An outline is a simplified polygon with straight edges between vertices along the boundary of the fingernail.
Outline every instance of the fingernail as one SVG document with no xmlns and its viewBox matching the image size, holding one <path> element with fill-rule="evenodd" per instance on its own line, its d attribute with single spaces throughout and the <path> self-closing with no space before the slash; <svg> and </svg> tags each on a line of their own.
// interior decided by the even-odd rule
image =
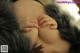
<svg viewBox="0 0 80 53">
<path fill-rule="evenodd" d="M 56 29 L 56 25 L 54 24 L 50 24 L 49 27 L 51 29 Z"/>
</svg>

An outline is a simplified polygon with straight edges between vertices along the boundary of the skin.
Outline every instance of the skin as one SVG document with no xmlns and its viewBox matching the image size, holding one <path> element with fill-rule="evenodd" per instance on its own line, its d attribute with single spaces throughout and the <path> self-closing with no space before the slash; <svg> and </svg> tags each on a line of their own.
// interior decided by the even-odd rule
<svg viewBox="0 0 80 53">
<path fill-rule="evenodd" d="M 17 2 L 14 4 L 14 6 L 15 10 L 18 22 L 20 25 L 20 27 L 24 34 L 26 34 L 30 39 L 31 37 L 32 41 L 33 45 L 36 41 L 38 36 L 38 26 L 37 17 L 41 15 L 43 12 L 43 10 L 39 8 L 42 8 L 40 4 L 39 3 L 40 6 L 37 5 L 37 2 L 32 1 L 34 2 L 30 1 L 32 0 L 27 1 L 23 1 L 21 0 Z M 32 4 L 31 5 L 31 3 L 32 3 Z M 34 5 L 34 3 L 35 3 L 35 4 Z M 29 26 L 29 27 L 28 28 L 28 26 Z M 34 27 L 33 28 L 33 26 L 34 26 Z M 26 33 L 26 32 L 27 32 L 28 33 Z M 28 36 L 28 35 L 29 35 L 30 36 Z"/>
<path fill-rule="evenodd" d="M 60 11 L 60 14 L 65 14 L 69 16 L 69 18 L 68 18 L 70 22 L 70 24 L 74 27 L 78 28 L 80 31 L 80 15 L 79 10 L 80 12 L 79 6 L 78 8 L 77 3 L 79 4 L 80 2 L 77 2 L 75 4 L 75 0 L 39 0 L 42 4 L 47 5 L 49 4 L 55 5 L 56 3 L 56 7 L 57 5 Z M 73 6 L 74 6 L 74 7 L 73 8 Z M 54 4 L 54 3 L 55 3 L 55 4 Z"/>
<path fill-rule="evenodd" d="M 31 0 L 20 0 L 14 3 L 14 13 L 16 14 L 17 20 L 19 24 L 21 31 L 22 29 L 23 34 L 25 34 L 25 36 L 30 38 L 32 42 L 32 45 L 36 43 L 38 43 L 38 45 L 42 44 L 43 48 L 43 50 L 42 48 L 43 53 L 68 53 L 70 45 L 68 42 L 60 38 L 60 35 L 58 30 L 57 27 L 58 26 L 56 21 L 46 14 L 42 5 L 39 3 L 35 1 Z"/>
</svg>

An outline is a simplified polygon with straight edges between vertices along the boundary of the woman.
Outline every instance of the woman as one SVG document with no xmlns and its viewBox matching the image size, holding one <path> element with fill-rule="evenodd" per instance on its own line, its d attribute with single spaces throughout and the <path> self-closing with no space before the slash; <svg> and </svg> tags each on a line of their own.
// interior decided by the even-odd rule
<svg viewBox="0 0 80 53">
<path fill-rule="evenodd" d="M 79 51 L 78 51 L 80 47 L 79 46 L 80 42 L 79 44 L 80 40 L 79 42 L 79 33 L 77 29 L 71 26 L 70 25 L 68 19 L 65 18 L 68 17 L 66 14 L 58 14 L 59 11 L 58 10 L 56 6 L 52 6 L 52 5 L 45 6 L 45 9 L 39 2 L 32 0 L 19 0 L 15 2 L 14 5 L 14 12 L 17 18 L 17 20 L 19 24 L 20 28 L 25 36 L 30 38 L 32 42 L 32 44 L 33 46 L 36 42 L 38 46 L 39 45 L 41 44 L 43 48 L 41 49 L 43 53 L 70 53 L 68 52 L 73 53 L 73 52 L 75 53 L 79 53 Z M 51 16 L 48 16 L 49 15 Z"/>
<path fill-rule="evenodd" d="M 14 2 L 14 4 L 13 3 L 7 3 L 10 1 L 8 0 L 1 0 L 0 12 L 1 14 L 0 13 L 1 18 L 0 19 L 4 20 L 7 22 L 0 21 L 0 22 L 2 25 L 0 26 L 1 28 L 1 35 L 0 35 L 2 39 L 0 39 L 1 41 L 0 43 L 3 44 L 9 44 L 9 53 L 34 53 L 41 52 L 40 50 L 44 51 L 42 52 L 45 53 L 51 53 L 51 52 L 55 53 L 59 52 L 57 53 L 69 53 L 67 52 L 74 53 L 80 53 L 79 48 L 80 50 L 79 43 L 80 45 L 79 35 L 79 31 L 77 29 L 70 26 L 67 19 L 66 20 L 66 16 L 64 15 L 60 16 L 62 15 L 58 14 L 58 11 L 56 7 L 54 6 L 47 6 L 46 5 L 45 10 L 47 10 L 45 13 L 44 8 L 40 3 L 39 3 L 35 1 L 31 0 L 27 0 L 27 2 L 26 4 L 26 0 L 21 0 Z M 18 29 L 16 29 L 18 28 L 14 26 L 16 26 L 15 23 L 16 25 L 15 21 L 17 20 L 14 20 L 17 18 L 18 23 L 20 27 L 20 28 L 25 36 L 30 38 L 32 42 L 32 45 L 36 44 L 37 42 L 36 48 L 34 47 L 32 48 L 30 44 L 30 40 L 29 42 L 25 40 L 25 39 L 20 33 L 22 32 Z M 13 10 L 13 7 L 12 9 L 11 6 L 10 7 L 10 9 L 8 9 L 8 6 L 7 5 L 10 5 L 12 5 L 10 4 L 14 5 L 14 13 L 16 16 L 15 18 L 13 14 L 12 14 L 13 11 L 11 11 L 12 12 L 10 13 L 9 13 L 10 11 L 6 11 L 8 10 L 12 10 Z M 37 46 L 41 45 L 43 46 L 41 47 L 37 47 Z M 61 19 L 57 19 L 59 18 L 61 17 Z M 48 14 L 51 16 L 46 15 Z M 5 5 L 1 5 L 4 4 L 5 4 Z M 12 17 L 7 17 L 10 16 Z M 10 19 L 5 19 L 8 18 Z M 19 30 L 18 32 L 16 31 Z M 26 16 L 27 14 L 27 18 Z M 13 17 L 14 19 L 12 19 Z M 4 33 L 4 37 L 3 35 Z M 29 48 L 28 46 L 29 44 Z"/>
</svg>

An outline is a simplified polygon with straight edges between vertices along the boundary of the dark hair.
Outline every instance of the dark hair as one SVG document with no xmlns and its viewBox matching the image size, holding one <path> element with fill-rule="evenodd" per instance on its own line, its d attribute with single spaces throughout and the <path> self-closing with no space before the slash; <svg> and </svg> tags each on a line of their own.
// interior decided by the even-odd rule
<svg viewBox="0 0 80 53">
<path fill-rule="evenodd" d="M 41 45 L 37 46 L 36 45 L 35 43 L 32 47 L 30 39 L 26 37 L 24 37 L 24 36 L 20 30 L 19 29 L 18 24 L 17 24 L 15 15 L 10 11 L 9 6 L 12 1 L 10 0 L 0 0 L 0 45 L 8 45 L 8 53 L 36 53 L 41 52 L 40 49 L 42 48 Z M 1 51 L 0 50 L 0 52 L 1 52 Z"/>
<path fill-rule="evenodd" d="M 47 5 L 46 7 L 45 5 L 45 10 L 48 15 L 52 17 L 54 17 L 54 18 L 57 22 L 58 23 L 58 27 L 60 34 L 61 38 L 69 42 L 71 45 L 70 49 L 70 53 L 80 53 L 80 30 L 77 29 L 77 28 L 70 25 L 69 21 L 68 17 L 69 19 L 69 15 L 65 14 L 61 14 L 59 11 L 59 8 L 55 5 Z"/>
<path fill-rule="evenodd" d="M 25 38 L 21 31 L 19 29 L 18 24 L 17 24 L 15 15 L 9 10 L 8 5 L 11 5 L 9 3 L 14 1 L 14 2 L 17 0 L 0 0 L 0 45 L 8 45 L 9 48 L 9 52 L 7 53 L 37 53 L 42 51 L 40 49 L 42 48 L 41 45 L 38 47 L 36 47 L 36 44 L 32 46 L 31 43 L 30 39 L 29 38 Z M 67 41 L 71 44 L 70 51 L 70 53 L 80 53 L 80 31 L 76 28 L 70 25 L 68 19 L 67 20 L 68 15 L 63 14 L 63 15 L 60 14 L 57 7 L 54 5 L 55 6 L 51 5 L 49 5 L 45 7 L 46 13 L 52 17 L 56 17 L 54 19 L 56 20 L 58 24 L 58 28 L 60 32 L 61 36 L 61 38 L 62 38 Z"/>
</svg>

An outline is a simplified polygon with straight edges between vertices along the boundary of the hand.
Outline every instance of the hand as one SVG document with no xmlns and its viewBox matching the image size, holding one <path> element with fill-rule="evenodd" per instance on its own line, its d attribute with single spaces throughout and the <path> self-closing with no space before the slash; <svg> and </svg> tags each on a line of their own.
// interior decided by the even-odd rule
<svg viewBox="0 0 80 53">
<path fill-rule="evenodd" d="M 32 31 L 33 28 L 38 29 L 38 25 L 37 22 L 33 21 L 29 22 L 25 22 L 28 24 L 25 24 L 22 28 L 22 32 L 27 32 L 27 33 L 31 31 Z"/>
<path fill-rule="evenodd" d="M 45 27 L 49 27 L 49 29 L 56 29 L 57 27 L 57 22 L 52 18 L 46 15 L 45 15 L 38 20 L 39 24 L 39 27 L 44 28 Z"/>
<path fill-rule="evenodd" d="M 38 36 L 38 26 L 37 22 L 33 21 L 29 21 L 31 22 L 26 22 L 26 24 L 24 24 L 22 28 L 21 29 L 21 30 L 26 37 L 31 38 L 29 39 L 33 42 L 31 42 L 33 46 L 35 44 Z"/>
<path fill-rule="evenodd" d="M 40 17 L 39 21 L 38 19 L 39 25 L 39 35 L 40 39 L 44 41 L 45 43 L 49 44 L 53 44 L 55 42 L 59 41 L 60 37 L 59 30 L 58 32 L 57 26 L 57 22 L 53 19 L 50 17 L 46 15 L 42 16 L 44 17 Z"/>
</svg>

